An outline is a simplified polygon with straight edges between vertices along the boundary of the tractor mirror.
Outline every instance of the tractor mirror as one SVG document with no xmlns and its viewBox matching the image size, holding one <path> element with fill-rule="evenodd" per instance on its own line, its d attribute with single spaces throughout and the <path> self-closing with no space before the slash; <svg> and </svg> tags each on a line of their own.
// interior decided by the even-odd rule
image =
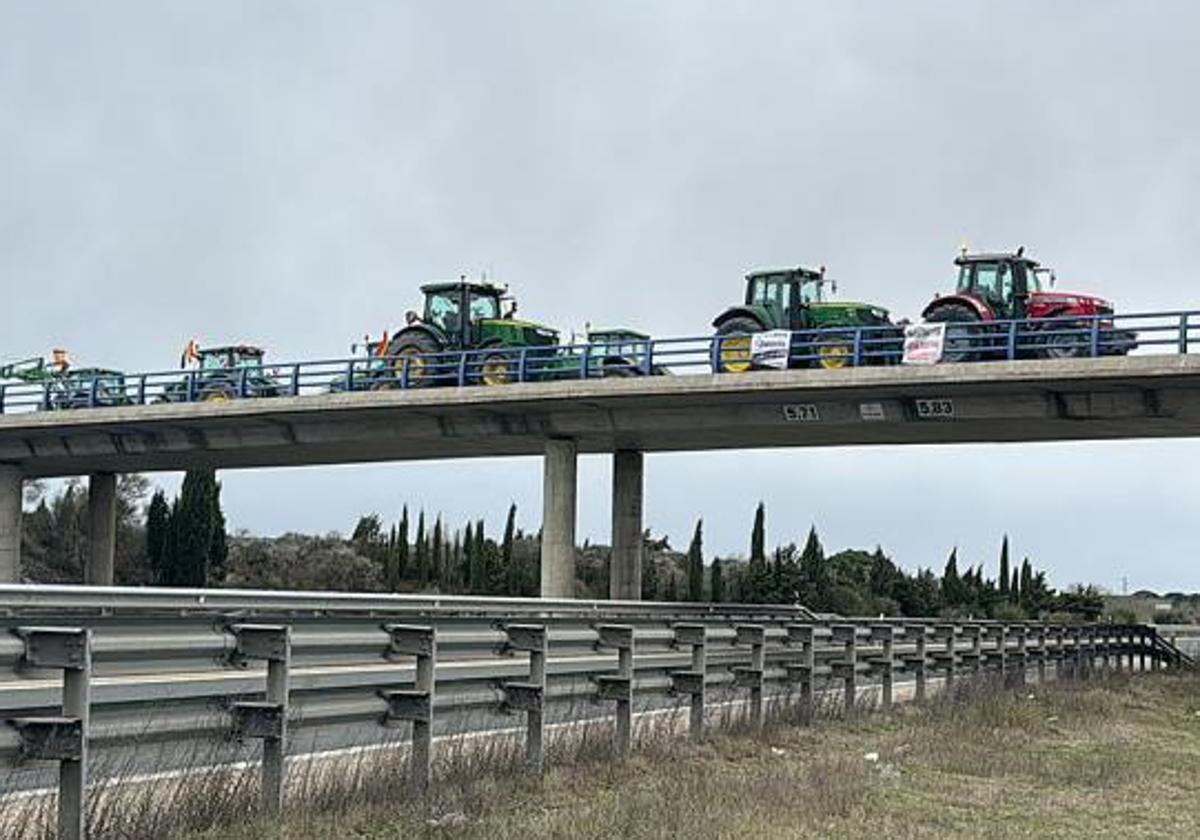
<svg viewBox="0 0 1200 840">
<path fill-rule="evenodd" d="M 1056 284 L 1056 275 L 1052 270 L 1050 274 L 1049 284 L 1051 288 L 1054 288 Z"/>
<path fill-rule="evenodd" d="M 406 324 L 412 325 L 418 320 L 418 316 L 416 312 L 412 310 L 408 310 L 405 314 L 405 318 Z"/>
</svg>

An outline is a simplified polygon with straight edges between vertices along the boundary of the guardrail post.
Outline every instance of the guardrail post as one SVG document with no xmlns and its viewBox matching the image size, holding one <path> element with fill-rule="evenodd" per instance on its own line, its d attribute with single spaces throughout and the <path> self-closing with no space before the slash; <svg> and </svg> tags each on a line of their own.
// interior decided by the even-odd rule
<svg viewBox="0 0 1200 840">
<path fill-rule="evenodd" d="M 751 663 L 749 667 L 735 666 L 733 670 L 736 686 L 750 689 L 750 718 L 752 726 L 757 730 L 761 728 L 763 720 L 763 696 L 765 661 L 765 628 L 760 625 L 736 625 L 736 644 L 740 646 L 749 646 L 751 650 Z"/>
<path fill-rule="evenodd" d="M 934 626 L 934 639 L 943 642 L 944 649 L 934 654 L 934 660 L 945 673 L 945 687 L 948 691 L 954 684 L 957 674 L 957 643 L 958 627 L 953 624 L 940 624 Z"/>
<path fill-rule="evenodd" d="M 1013 657 L 1017 663 L 1017 668 L 1015 672 L 1015 681 L 1018 686 L 1024 686 L 1027 681 L 1028 649 L 1028 627 L 1023 623 L 1014 628 L 1017 646 Z"/>
<path fill-rule="evenodd" d="M 1048 646 L 1048 639 L 1047 628 L 1043 625 L 1038 625 L 1035 629 L 1034 633 L 1037 647 L 1036 656 L 1036 660 L 1037 680 L 1039 684 L 1044 684 L 1047 680 L 1047 674 L 1046 663 L 1049 655 Z"/>
<path fill-rule="evenodd" d="M 1101 336 L 1099 316 L 1093 316 L 1091 321 L 1090 332 L 1090 351 L 1093 358 L 1100 356 L 1101 352 Z"/>
<path fill-rule="evenodd" d="M 232 663 L 243 666 L 254 659 L 267 662 L 265 701 L 235 702 L 232 709 L 235 736 L 242 739 L 253 738 L 262 740 L 262 805 L 269 815 L 278 816 L 282 810 L 285 777 L 284 752 L 287 725 L 289 690 L 288 684 L 291 647 L 290 627 L 282 625 L 235 624 L 229 628 L 236 641 L 236 648 L 232 656 Z"/>
<path fill-rule="evenodd" d="M 965 664 L 970 665 L 971 674 L 977 674 L 981 667 L 981 661 L 983 657 L 982 646 L 983 629 L 978 623 L 968 623 L 961 626 L 959 633 L 971 642 L 969 650 L 960 654 L 959 658 Z"/>
<path fill-rule="evenodd" d="M 844 708 L 847 715 L 853 714 L 857 697 L 857 627 L 852 624 L 838 624 L 831 627 L 833 642 L 843 644 L 844 658 L 831 663 L 833 677 L 843 679 L 844 691 Z"/>
<path fill-rule="evenodd" d="M 597 628 L 598 638 L 597 649 L 615 649 L 619 657 L 616 675 L 601 675 L 596 678 L 599 699 L 616 701 L 614 738 L 614 748 L 618 758 L 624 760 L 630 755 L 632 748 L 632 716 L 634 640 L 634 627 L 626 625 L 602 625 Z"/>
<path fill-rule="evenodd" d="M 1054 675 L 1056 681 L 1064 678 L 1066 671 L 1066 628 L 1060 625 L 1052 628 L 1051 633 L 1054 641 L 1054 645 L 1052 654 L 1054 661 Z"/>
<path fill-rule="evenodd" d="M 906 664 L 914 673 L 916 702 L 922 702 L 926 699 L 927 687 L 927 629 L 925 624 L 909 624 L 904 627 L 904 641 L 915 645 L 915 653 L 905 657 Z"/>
<path fill-rule="evenodd" d="M 503 684 L 504 697 L 503 706 L 508 709 L 526 712 L 527 727 L 526 742 L 526 764 L 529 770 L 540 775 L 544 769 L 544 708 L 546 689 L 546 662 L 548 650 L 548 635 L 545 625 L 526 625 L 512 624 L 504 627 L 507 638 L 507 650 L 528 652 L 530 660 L 530 674 L 528 682 L 507 682 Z"/>
<path fill-rule="evenodd" d="M 412 725 L 409 782 L 410 794 L 419 799 L 427 794 L 431 775 L 432 759 L 433 710 L 435 699 L 435 675 L 437 656 L 436 629 L 430 626 L 387 624 L 383 628 L 390 636 L 390 645 L 384 656 L 390 660 L 399 656 L 410 656 L 416 659 L 414 686 L 412 690 L 386 690 L 379 693 L 388 706 L 384 723 L 395 721 L 410 721 Z"/>
<path fill-rule="evenodd" d="M 1018 321 L 1013 320 L 1008 323 L 1007 338 L 1007 360 L 1016 360 L 1018 331 Z"/>
<path fill-rule="evenodd" d="M 674 643 L 676 647 L 691 646 L 691 669 L 684 671 L 673 671 L 670 675 L 673 693 L 690 695 L 689 734 L 695 741 L 703 738 L 707 664 L 706 649 L 706 626 L 699 624 L 675 624 L 674 629 Z"/>
<path fill-rule="evenodd" d="M 1139 628 L 1138 637 L 1139 663 L 1139 671 L 1144 673 L 1147 669 L 1147 643 L 1148 635 L 1144 628 Z"/>
<path fill-rule="evenodd" d="M 1008 628 L 1006 624 L 1000 624 L 996 629 L 996 642 L 998 666 L 1001 683 L 1002 685 L 1007 684 L 1008 674 Z"/>
<path fill-rule="evenodd" d="M 63 670 L 62 711 L 60 716 L 10 719 L 6 722 L 16 730 L 20 739 L 20 760 L 46 760 L 59 762 L 57 837 L 61 840 L 82 840 L 86 837 L 85 804 L 87 785 L 87 763 L 91 676 L 91 631 L 87 629 L 50 627 L 26 627 L 15 631 L 25 644 L 23 664 L 33 668 L 50 668 Z"/>
<path fill-rule="evenodd" d="M 798 644 L 802 647 L 800 661 L 786 664 L 785 668 L 789 680 L 800 682 L 800 692 L 801 712 L 806 720 L 810 720 L 813 712 L 815 671 L 816 667 L 814 639 L 814 629 L 811 625 L 791 624 L 787 626 L 787 644 Z"/>
<path fill-rule="evenodd" d="M 894 627 L 889 624 L 876 624 L 871 627 L 870 631 L 871 641 L 881 643 L 882 647 L 881 655 L 870 661 L 872 668 L 880 674 L 881 682 L 881 699 L 883 708 L 889 709 L 893 706 L 894 658 L 894 648 L 895 634 Z"/>
</svg>

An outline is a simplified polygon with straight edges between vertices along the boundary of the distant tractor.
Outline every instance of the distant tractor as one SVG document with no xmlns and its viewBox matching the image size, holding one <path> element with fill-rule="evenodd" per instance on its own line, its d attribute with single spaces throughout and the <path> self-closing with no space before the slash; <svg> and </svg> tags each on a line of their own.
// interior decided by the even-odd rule
<svg viewBox="0 0 1200 840">
<path fill-rule="evenodd" d="M 900 347 L 899 328 L 885 329 L 893 326 L 886 309 L 872 304 L 826 300 L 826 286 L 836 293 L 836 284 L 826 279 L 824 267 L 818 270 L 799 268 L 754 272 L 745 277 L 745 304 L 729 308 L 713 321 L 717 336 L 721 338 L 718 366 L 719 372 L 743 372 L 753 368 L 751 335 L 770 330 L 789 330 L 810 348 L 789 356 L 789 366 L 807 365 L 824 368 L 843 368 L 853 363 L 856 329 L 860 327 L 881 327 L 867 334 L 861 351 L 863 364 L 880 364 L 891 360 Z"/>
<path fill-rule="evenodd" d="M 40 358 L 33 358 L 0 367 L 0 381 L 11 380 L 44 386 L 42 409 L 47 410 L 63 410 L 92 407 L 110 407 L 130 404 L 124 373 L 116 370 L 95 367 L 85 368 L 72 368 L 65 350 L 54 350 L 50 362 Z"/>
<path fill-rule="evenodd" d="M 1022 335 L 1019 340 L 1024 355 L 1053 359 L 1091 355 L 1090 326 L 1099 319 L 1102 352 L 1111 355 L 1125 354 L 1136 346 L 1136 337 L 1132 332 L 1114 330 L 1112 321 L 1113 305 L 1108 301 L 1091 295 L 1048 291 L 1042 284 L 1045 276 L 1047 288 L 1054 285 L 1054 273 L 1025 255 L 1023 247 L 1012 253 L 968 253 L 964 248 L 955 262 L 958 272 L 956 293 L 936 297 L 922 312 L 925 322 L 947 324 L 942 361 L 958 362 L 1007 357 L 1002 330 L 987 328 L 990 322 L 1009 320 L 1046 321 L 1041 325 L 1031 325 L 1043 335 Z"/>
<path fill-rule="evenodd" d="M 515 302 L 502 315 L 502 303 L 511 299 L 505 297 L 506 287 L 486 282 L 473 282 L 462 278 L 458 281 L 429 284 L 420 288 L 425 297 L 423 315 L 412 311 L 406 314 L 406 326 L 395 334 L 387 344 L 386 356 L 391 362 L 395 386 L 399 387 L 403 378 L 408 388 L 458 382 L 459 359 L 440 355 L 468 351 L 481 351 L 467 360 L 466 384 L 502 385 L 519 380 L 522 352 L 517 348 L 535 348 L 524 353 L 528 377 L 550 379 L 561 365 L 558 350 L 559 332 L 549 327 L 515 318 Z"/>
<path fill-rule="evenodd" d="M 189 343 L 181 358 L 181 368 L 195 363 L 196 369 L 185 378 L 170 384 L 164 390 L 161 399 L 167 402 L 214 402 L 245 398 L 277 397 L 281 392 L 279 383 L 264 372 L 263 365 L 265 350 L 259 347 L 247 345 L 235 345 L 201 348 L 193 341 Z"/>
<path fill-rule="evenodd" d="M 654 363 L 649 351 L 650 338 L 647 334 L 626 328 L 609 328 L 605 329 L 588 329 L 587 334 L 588 369 L 593 375 L 600 376 L 629 377 L 645 375 L 661 375 L 668 372 L 664 367 Z"/>
</svg>

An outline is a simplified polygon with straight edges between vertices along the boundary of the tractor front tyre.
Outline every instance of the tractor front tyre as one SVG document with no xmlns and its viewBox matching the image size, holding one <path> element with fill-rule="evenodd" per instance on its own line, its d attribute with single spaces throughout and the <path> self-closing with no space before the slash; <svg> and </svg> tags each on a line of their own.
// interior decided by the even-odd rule
<svg viewBox="0 0 1200 840">
<path fill-rule="evenodd" d="M 938 308 L 925 319 L 929 323 L 946 323 L 946 330 L 943 348 L 942 361 L 949 363 L 976 361 L 980 356 L 975 349 L 977 342 L 978 326 L 980 320 L 977 314 L 965 306 L 958 304 L 948 304 Z"/>
<path fill-rule="evenodd" d="M 479 383 L 488 386 L 499 386 L 509 384 L 517 380 L 516 366 L 510 354 L 499 352 L 489 352 L 484 356 L 477 373 L 477 379 Z"/>
<path fill-rule="evenodd" d="M 436 341 L 423 333 L 415 333 L 401 338 L 389 352 L 393 359 L 394 374 L 396 382 L 402 383 L 402 387 L 414 388 L 429 387 L 438 379 L 437 362 L 433 357 L 441 351 Z"/>
<path fill-rule="evenodd" d="M 751 335 L 762 331 L 762 327 L 753 319 L 742 317 L 735 317 L 721 324 L 714 339 L 719 343 L 717 366 L 717 372 L 726 373 L 743 373 L 752 369 L 752 340 Z"/>
<path fill-rule="evenodd" d="M 235 395 L 232 389 L 225 386 L 215 386 L 203 390 L 199 396 L 199 401 L 208 403 L 227 402 L 233 400 Z"/>
</svg>

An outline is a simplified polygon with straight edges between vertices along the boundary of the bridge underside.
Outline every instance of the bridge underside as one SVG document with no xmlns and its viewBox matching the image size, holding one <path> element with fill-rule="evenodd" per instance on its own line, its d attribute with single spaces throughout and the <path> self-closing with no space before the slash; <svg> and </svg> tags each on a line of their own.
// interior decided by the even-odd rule
<svg viewBox="0 0 1200 840">
<path fill-rule="evenodd" d="M 544 517 L 543 594 L 570 597 L 574 587 L 575 459 L 578 453 L 614 453 L 614 527 L 613 596 L 637 598 L 640 584 L 641 532 L 642 465 L 639 453 L 787 447 L 1021 442 L 1200 436 L 1200 357 L 1174 356 L 852 369 L 533 383 L 504 386 L 339 394 L 201 404 L 174 404 L 0 416 L 0 580 L 13 578 L 20 537 L 13 534 L 13 508 L 19 520 L 19 479 L 88 474 L 103 487 L 106 474 L 530 455 L 546 456 Z M 104 526 L 112 517 L 106 507 L 90 514 L 97 533 L 91 561 L 102 566 L 112 544 Z"/>
</svg>

